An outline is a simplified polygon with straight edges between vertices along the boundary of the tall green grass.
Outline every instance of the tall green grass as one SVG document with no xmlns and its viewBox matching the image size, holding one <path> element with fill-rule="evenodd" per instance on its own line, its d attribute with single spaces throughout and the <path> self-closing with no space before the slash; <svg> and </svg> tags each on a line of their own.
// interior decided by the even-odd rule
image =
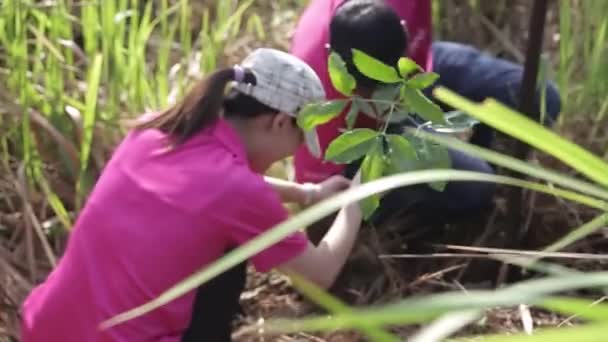
<svg viewBox="0 0 608 342">
<path fill-rule="evenodd" d="M 69 228 L 72 222 L 70 211 L 77 212 L 115 144 L 124 134 L 122 121 L 145 112 L 163 109 L 181 95 L 193 80 L 224 64 L 224 47 L 246 29 L 264 36 L 262 21 L 256 13 L 245 13 L 253 4 L 252 0 L 236 2 L 228 0 L 217 1 L 210 7 L 202 8 L 198 2 L 185 0 L 169 1 L 110 0 L 77 2 L 62 0 L 46 3 L 30 0 L 8 0 L 0 3 L 0 79 L 13 95 L 15 107 L 3 107 L 1 123 L 10 128 L 1 136 L 5 170 L 9 171 L 8 156 L 14 156 L 24 163 L 31 187 L 42 190 L 54 213 L 65 228 Z M 59 195 L 53 191 L 58 179 L 51 179 L 43 167 L 46 163 L 53 165 L 64 183 L 72 184 L 73 193 Z M 200 30 L 192 31 L 193 24 L 199 23 Z"/>
<path fill-rule="evenodd" d="M 544 50 L 551 56 L 548 68 L 548 77 L 555 80 L 562 96 L 563 114 L 559 120 L 560 126 L 572 119 L 589 118 L 596 123 L 592 126 L 588 141 L 593 141 L 601 131 L 601 122 L 605 122 L 606 115 L 608 111 L 608 82 L 604 81 L 608 78 L 608 30 L 608 2 L 601 0 L 560 0 L 555 2 L 550 2 L 550 11 L 557 10 L 558 25 L 556 35 L 552 36 L 546 35 L 547 39 L 556 39 L 558 43 L 556 50 Z M 480 1 L 468 1 L 468 3 L 460 2 L 458 6 L 467 6 L 483 15 L 493 15 L 498 18 L 509 18 L 521 12 L 512 12 L 511 8 L 505 5 L 509 2 L 497 1 L 491 5 L 483 4 L 486 12 L 482 12 Z M 441 32 L 444 36 L 435 35 L 441 39 L 451 39 L 466 40 L 468 37 L 452 37 L 449 32 L 442 32 L 441 27 L 442 14 L 442 7 L 448 8 L 447 1 L 433 0 L 433 21 L 436 32 Z M 555 46 L 547 41 L 546 47 Z M 513 36 L 519 33 L 511 32 Z M 528 16 L 530 12 L 523 12 Z M 548 25 L 553 25 L 548 21 Z"/>
<path fill-rule="evenodd" d="M 608 62 L 608 18 L 605 14 L 608 10 L 608 3 L 600 0 L 584 1 L 575 1 L 561 0 L 559 4 L 560 14 L 560 39 L 559 62 L 557 72 L 560 89 L 564 94 L 564 112 L 570 115 L 591 115 L 595 120 L 596 124 L 604 119 L 608 108 L 608 100 L 606 95 L 608 91 Z M 592 130 L 591 138 L 595 138 L 598 131 L 595 126 Z"/>
</svg>

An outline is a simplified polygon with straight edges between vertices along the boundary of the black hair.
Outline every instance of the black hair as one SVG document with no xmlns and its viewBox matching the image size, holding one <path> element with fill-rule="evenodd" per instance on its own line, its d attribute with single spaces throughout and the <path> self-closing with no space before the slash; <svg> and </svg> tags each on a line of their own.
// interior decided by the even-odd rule
<svg viewBox="0 0 608 342">
<path fill-rule="evenodd" d="M 235 89 L 231 89 L 225 97 L 223 101 L 224 116 L 228 118 L 250 118 L 258 116 L 258 115 L 267 113 L 276 114 L 280 112 L 280 111 L 264 104 L 254 98 Z"/>
<path fill-rule="evenodd" d="M 345 0 L 335 11 L 330 24 L 330 48 L 339 54 L 345 62 L 348 70 L 357 82 L 358 86 L 374 89 L 380 83 L 361 74 L 352 61 L 352 48 L 358 49 L 388 65 L 396 67 L 399 59 L 405 54 L 407 47 L 408 34 L 397 13 L 382 0 Z"/>
<path fill-rule="evenodd" d="M 237 117 L 250 118 L 268 113 L 275 114 L 279 111 L 263 104 L 254 98 L 235 89 L 231 89 L 226 95 L 226 87 L 229 82 L 236 80 L 236 72 L 234 68 L 226 68 L 215 72 L 195 85 L 180 102 L 166 110 L 151 120 L 136 125 L 136 129 L 158 129 L 174 138 L 173 144 L 181 144 L 198 132 L 214 123 L 220 117 L 222 110 L 226 117 Z M 243 83 L 255 85 L 256 81 L 255 75 L 250 71 L 245 69 Z"/>
</svg>

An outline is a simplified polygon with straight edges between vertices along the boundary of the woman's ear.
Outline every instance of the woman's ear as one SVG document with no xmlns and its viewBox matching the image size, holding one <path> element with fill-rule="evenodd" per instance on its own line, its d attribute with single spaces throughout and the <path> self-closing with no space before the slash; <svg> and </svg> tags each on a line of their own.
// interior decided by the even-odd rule
<svg viewBox="0 0 608 342">
<path fill-rule="evenodd" d="M 274 130 L 274 129 L 278 127 L 277 114 L 273 114 L 270 113 L 266 114 L 260 115 L 250 120 L 255 121 L 255 125 L 260 129 L 265 132 L 270 132 Z"/>
<path fill-rule="evenodd" d="M 285 127 L 285 125 L 289 124 L 292 118 L 288 115 L 283 113 L 279 113 L 275 115 L 274 115 L 272 119 L 272 124 L 274 129 L 275 128 L 281 129 Z"/>
</svg>

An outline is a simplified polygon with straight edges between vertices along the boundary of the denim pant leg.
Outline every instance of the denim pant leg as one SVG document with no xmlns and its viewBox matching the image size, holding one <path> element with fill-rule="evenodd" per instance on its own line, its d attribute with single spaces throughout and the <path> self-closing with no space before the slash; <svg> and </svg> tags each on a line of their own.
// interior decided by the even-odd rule
<svg viewBox="0 0 608 342">
<path fill-rule="evenodd" d="M 510 107 L 517 109 L 519 102 L 519 94 L 523 73 L 523 67 L 518 64 L 486 54 L 470 46 L 458 43 L 438 41 L 433 43 L 432 47 L 434 72 L 438 73 L 440 77 L 434 86 L 444 86 L 461 95 L 474 101 L 482 101 L 487 98 L 493 98 Z M 561 110 L 561 100 L 557 88 L 553 82 L 548 81 L 546 85 L 545 101 L 546 109 L 545 124 L 550 125 L 555 122 Z M 485 147 L 491 147 L 493 136 L 493 129 L 480 123 L 475 129 L 470 142 Z M 541 92 L 537 90 L 536 103 L 537 113 L 540 113 Z M 425 89 L 426 94 L 432 97 L 431 92 L 433 88 Z M 447 110 L 451 109 L 439 101 L 436 101 Z"/>
<path fill-rule="evenodd" d="M 379 207 L 370 220 L 377 225 L 395 214 L 405 211 L 414 213 L 420 218 L 438 223 L 445 223 L 475 214 L 491 206 L 495 185 L 491 183 L 481 182 L 467 182 L 456 181 L 448 183 L 443 191 L 438 191 L 430 188 L 428 184 L 419 184 L 395 189 L 386 194 L 381 200 Z M 453 169 L 493 174 L 493 170 L 487 162 L 458 151 L 448 150 Z M 360 160 L 349 165 L 346 169 L 345 176 L 352 178 L 359 168 Z"/>
<path fill-rule="evenodd" d="M 445 223 L 472 215 L 490 207 L 495 188 L 494 184 L 481 182 L 469 182 L 453 181 L 448 183 L 443 191 L 434 190 L 427 184 L 421 184 L 397 189 L 387 194 L 381 201 L 380 207 L 373 217 L 373 221 L 379 222 L 404 209 L 414 213 L 428 222 Z M 492 174 L 493 170 L 486 162 L 457 151 L 449 150 L 452 166 L 456 170 L 471 171 Z"/>
</svg>

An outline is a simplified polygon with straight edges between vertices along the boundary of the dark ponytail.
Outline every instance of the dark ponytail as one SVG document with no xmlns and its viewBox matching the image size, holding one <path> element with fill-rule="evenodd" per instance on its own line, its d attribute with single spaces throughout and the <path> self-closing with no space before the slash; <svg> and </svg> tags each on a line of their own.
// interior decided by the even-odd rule
<svg viewBox="0 0 608 342">
<path fill-rule="evenodd" d="M 195 85 L 180 102 L 163 112 L 159 115 L 152 119 L 136 125 L 135 128 L 140 130 L 147 129 L 157 129 L 171 136 L 175 139 L 172 143 L 178 145 L 186 141 L 196 133 L 212 124 L 220 117 L 223 107 L 226 87 L 229 82 L 235 80 L 237 71 L 233 68 L 227 68 L 215 72 Z M 244 71 L 244 79 L 239 81 L 247 83 L 255 84 L 255 76 L 250 71 Z"/>
</svg>

